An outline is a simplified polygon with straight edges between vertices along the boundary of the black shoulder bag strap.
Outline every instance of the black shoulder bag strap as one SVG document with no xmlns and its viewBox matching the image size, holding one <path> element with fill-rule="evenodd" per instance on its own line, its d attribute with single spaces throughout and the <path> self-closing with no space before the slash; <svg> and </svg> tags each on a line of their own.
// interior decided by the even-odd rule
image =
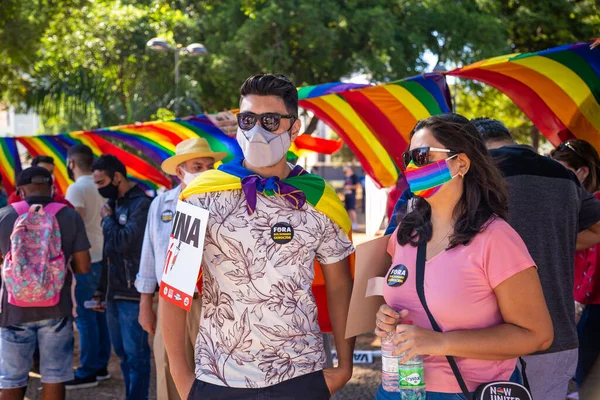
<svg viewBox="0 0 600 400">
<path fill-rule="evenodd" d="M 434 330 L 438 332 L 443 332 L 437 323 L 430 311 L 427 304 L 424 293 L 424 279 L 427 243 L 418 246 L 416 262 L 416 287 L 419 298 L 424 309 Z M 453 356 L 446 356 L 447 359 L 464 396 L 469 400 L 472 398 L 455 360 Z"/>
<path fill-rule="evenodd" d="M 424 279 L 427 243 L 418 246 L 416 262 L 416 288 L 421 303 L 425 311 L 434 330 L 438 332 L 443 332 L 430 311 L 427 304 L 424 292 Z M 469 400 L 471 399 L 471 395 L 461 374 L 457 364 L 453 356 L 446 356 L 447 359 L 464 396 Z M 524 386 L 530 391 L 530 388 L 526 373 L 526 362 L 521 358 L 519 358 L 522 366 L 522 374 Z"/>
</svg>

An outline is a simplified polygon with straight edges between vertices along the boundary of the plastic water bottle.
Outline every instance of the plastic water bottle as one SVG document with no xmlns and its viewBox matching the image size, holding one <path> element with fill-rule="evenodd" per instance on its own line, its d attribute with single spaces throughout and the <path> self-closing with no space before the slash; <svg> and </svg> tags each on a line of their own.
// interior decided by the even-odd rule
<svg viewBox="0 0 600 400">
<path fill-rule="evenodd" d="M 387 338 L 382 338 L 381 343 L 382 367 L 382 387 L 387 392 L 393 392 L 395 393 L 400 392 L 399 383 L 399 375 L 398 371 L 399 361 L 398 357 L 391 355 L 394 349 L 394 345 L 392 341 L 393 337 L 393 333 L 388 333 Z"/>
<path fill-rule="evenodd" d="M 401 400 L 426 400 L 426 392 L 424 374 L 424 366 L 421 356 L 416 356 L 403 363 L 401 362 L 403 355 L 401 354 L 398 358 L 398 376 L 400 396 Z M 411 322 L 407 321 L 403 324 L 411 324 Z"/>
</svg>

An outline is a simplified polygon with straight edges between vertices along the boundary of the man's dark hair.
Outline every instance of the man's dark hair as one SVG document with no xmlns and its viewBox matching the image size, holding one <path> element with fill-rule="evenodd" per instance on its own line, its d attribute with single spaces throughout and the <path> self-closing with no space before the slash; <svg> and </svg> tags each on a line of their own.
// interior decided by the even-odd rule
<svg viewBox="0 0 600 400">
<path fill-rule="evenodd" d="M 87 171 L 91 170 L 92 165 L 94 161 L 94 156 L 91 148 L 87 146 L 82 144 L 78 144 L 73 146 L 68 149 L 67 154 L 67 158 L 73 160 L 78 167 L 82 170 Z"/>
<path fill-rule="evenodd" d="M 39 155 L 41 156 L 36 156 L 32 161 L 31 165 L 33 166 L 37 166 L 41 163 L 46 163 L 54 165 L 54 158 L 50 156 L 49 156 Z"/>
<path fill-rule="evenodd" d="M 485 143 L 496 141 L 503 141 L 507 140 L 514 141 L 512 135 L 508 129 L 501 121 L 484 117 L 471 119 L 471 123 L 476 127 Z"/>
<path fill-rule="evenodd" d="M 103 155 L 94 161 L 92 165 L 92 171 L 104 171 L 109 177 L 114 178 L 116 172 L 120 172 L 127 180 L 127 171 L 125 166 L 117 157 L 113 155 L 107 154 L 108 155 Z"/>
<path fill-rule="evenodd" d="M 241 98 L 248 95 L 273 96 L 281 98 L 285 105 L 287 112 L 291 115 L 298 116 L 298 92 L 295 86 L 286 76 L 279 74 L 259 74 L 248 78 L 240 88 L 240 92 Z"/>
</svg>

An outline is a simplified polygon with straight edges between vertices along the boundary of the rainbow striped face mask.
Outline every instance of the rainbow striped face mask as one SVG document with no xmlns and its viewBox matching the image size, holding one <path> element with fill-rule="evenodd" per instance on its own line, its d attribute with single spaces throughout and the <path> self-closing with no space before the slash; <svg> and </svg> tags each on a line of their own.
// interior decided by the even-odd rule
<svg viewBox="0 0 600 400">
<path fill-rule="evenodd" d="M 459 175 L 457 174 L 452 177 L 447 161 L 457 156 L 457 154 L 448 158 L 431 163 L 422 167 L 417 167 L 412 160 L 405 169 L 405 176 L 411 191 L 414 195 L 424 198 L 431 198 L 443 185 Z"/>
</svg>

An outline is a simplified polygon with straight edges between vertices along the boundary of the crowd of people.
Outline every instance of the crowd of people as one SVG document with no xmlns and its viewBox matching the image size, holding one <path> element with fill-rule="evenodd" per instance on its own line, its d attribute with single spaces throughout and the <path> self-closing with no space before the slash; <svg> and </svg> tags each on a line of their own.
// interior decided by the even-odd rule
<svg viewBox="0 0 600 400">
<path fill-rule="evenodd" d="M 356 189 L 361 186 L 351 168 L 345 169 L 345 205 L 321 178 L 287 162 L 286 153 L 299 132 L 298 95 L 295 85 L 282 75 L 263 74 L 251 77 L 241 86 L 237 139 L 245 158 L 213 167 L 228 154 L 213 151 L 205 139 L 190 139 L 177 144 L 175 154 L 160 165 L 164 173 L 179 178 L 179 185 L 153 199 L 128 178 L 126 165 L 109 153 L 95 159 L 89 146 L 75 145 L 67 151 L 67 170 L 73 183 L 62 198 L 53 187 L 54 159 L 40 156 L 17 177 L 17 192 L 5 197 L 7 205 L 0 209 L 0 249 L 3 259 L 0 299 L 0 400 L 24 398 L 33 361 L 38 359 L 43 399 L 64 399 L 66 390 L 92 387 L 111 377 L 107 368 L 112 349 L 120 359 L 127 400 L 143 400 L 149 397 L 151 362 L 150 335 L 157 369 L 157 399 L 329 399 L 352 378 L 354 338 L 344 338 L 352 288 L 352 228 L 356 223 Z M 451 112 L 417 122 L 402 162 L 408 187 L 400 196 L 390 221 L 388 251 L 392 259 L 389 274 L 401 268 L 407 279 L 383 287 L 384 304 L 376 315 L 376 335 L 391 339 L 401 360 L 423 356 L 428 400 L 470 399 L 480 385 L 496 381 L 527 382 L 535 400 L 565 400 L 571 378 L 583 386 L 600 353 L 600 286 L 597 271 L 600 230 L 600 160 L 595 149 L 583 140 L 569 140 L 544 158 L 529 147 L 517 145 L 502 122 L 482 117 L 472 121 Z M 179 200 L 209 211 L 200 278 L 189 312 L 157 297 Z M 330 367 L 312 286 L 317 263 L 323 276 L 338 364 Z M 79 334 L 80 360 L 74 371 L 73 318 Z M 399 399 L 399 395 L 379 388 L 376 399 Z M 282 226 L 289 234 L 284 240 L 273 233 Z"/>
</svg>

